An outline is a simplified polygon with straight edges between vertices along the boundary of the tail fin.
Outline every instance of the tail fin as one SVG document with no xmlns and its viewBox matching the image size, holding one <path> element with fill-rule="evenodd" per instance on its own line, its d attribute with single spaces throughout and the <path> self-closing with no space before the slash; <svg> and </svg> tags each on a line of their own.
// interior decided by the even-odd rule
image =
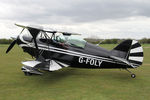
<svg viewBox="0 0 150 100">
<path fill-rule="evenodd" d="M 143 59 L 144 57 L 143 50 L 142 46 L 137 42 L 139 41 L 133 40 L 125 40 L 112 50 L 112 55 L 114 51 L 117 52 L 118 57 L 119 57 L 123 58 L 127 60 L 131 63 L 136 66 L 138 66 L 142 65 Z"/>
</svg>

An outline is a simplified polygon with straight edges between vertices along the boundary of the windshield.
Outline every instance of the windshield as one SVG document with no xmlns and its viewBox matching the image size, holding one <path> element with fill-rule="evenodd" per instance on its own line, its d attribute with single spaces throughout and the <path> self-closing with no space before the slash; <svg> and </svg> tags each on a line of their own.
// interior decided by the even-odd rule
<svg viewBox="0 0 150 100">
<path fill-rule="evenodd" d="M 70 36 L 58 35 L 60 36 L 56 36 L 54 40 L 57 40 L 55 41 L 67 44 L 78 47 L 84 48 L 86 44 L 86 41 L 82 38 L 79 36 L 72 35 Z"/>
<path fill-rule="evenodd" d="M 86 41 L 82 38 L 81 37 L 72 35 L 73 36 L 68 37 L 68 39 L 67 43 L 71 44 L 71 45 L 83 48 L 85 47 Z"/>
</svg>

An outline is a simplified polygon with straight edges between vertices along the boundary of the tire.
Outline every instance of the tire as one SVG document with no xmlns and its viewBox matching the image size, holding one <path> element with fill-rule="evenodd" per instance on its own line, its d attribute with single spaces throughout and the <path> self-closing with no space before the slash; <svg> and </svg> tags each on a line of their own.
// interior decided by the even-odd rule
<svg viewBox="0 0 150 100">
<path fill-rule="evenodd" d="M 134 78 L 137 76 L 135 74 L 131 74 L 131 77 Z"/>
</svg>

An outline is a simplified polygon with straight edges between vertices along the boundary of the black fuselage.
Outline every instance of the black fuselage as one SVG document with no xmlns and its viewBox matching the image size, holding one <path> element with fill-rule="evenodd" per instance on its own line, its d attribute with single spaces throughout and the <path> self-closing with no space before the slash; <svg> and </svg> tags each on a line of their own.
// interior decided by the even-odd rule
<svg viewBox="0 0 150 100">
<path fill-rule="evenodd" d="M 84 48 L 77 47 L 75 46 L 58 43 L 52 42 L 54 41 L 48 42 L 43 42 L 38 39 L 37 42 L 38 48 L 38 52 L 41 53 L 42 57 L 44 57 L 44 59 L 51 59 L 63 62 L 64 63 L 68 64 L 72 67 L 83 68 L 124 68 L 122 69 L 128 68 L 132 68 L 132 67 L 125 64 L 117 60 L 110 58 L 110 56 L 114 56 L 116 54 L 113 52 L 100 47 L 87 42 Z M 21 46 L 25 52 L 29 53 L 32 56 L 36 57 L 36 50 L 34 45 L 28 45 L 24 44 L 24 46 Z M 22 44 L 22 42 L 18 42 L 18 45 Z"/>
<path fill-rule="evenodd" d="M 129 72 L 131 73 L 131 77 L 135 78 L 135 74 L 134 74 L 127 69 L 130 68 L 136 68 L 142 65 L 144 56 L 142 47 L 138 41 L 129 39 L 124 41 L 123 41 L 113 49 L 111 50 L 107 50 L 96 45 L 86 42 L 83 38 L 77 37 L 73 37 L 76 35 L 81 35 L 77 33 L 72 33 L 57 31 L 46 30 L 40 27 L 29 25 L 31 26 L 27 26 L 16 24 L 19 27 L 23 28 L 21 32 L 18 36 L 10 45 L 6 51 L 7 54 L 12 48 L 13 48 L 16 43 L 21 47 L 22 47 L 23 51 L 26 52 L 36 59 L 34 60 L 26 61 L 22 62 L 23 65 L 21 69 L 26 74 L 24 75 L 29 75 L 36 74 L 40 75 L 43 73 L 39 71 L 41 70 L 50 71 L 55 71 L 67 66 L 78 68 L 89 68 L 94 69 L 92 68 L 99 69 L 109 69 L 114 68 L 125 69 Z"/>
</svg>

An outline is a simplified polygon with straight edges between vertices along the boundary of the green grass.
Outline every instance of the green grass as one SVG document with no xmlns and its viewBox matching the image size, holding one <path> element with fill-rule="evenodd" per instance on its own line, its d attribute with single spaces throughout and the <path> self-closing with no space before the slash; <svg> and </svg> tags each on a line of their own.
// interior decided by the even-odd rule
<svg viewBox="0 0 150 100">
<path fill-rule="evenodd" d="M 94 69 L 85 69 L 69 68 L 65 68 L 55 72 L 47 72 L 43 75 L 41 76 L 37 75 L 29 76 L 30 77 L 25 76 L 21 70 L 21 65 L 22 67 L 21 61 L 27 60 L 25 59 L 28 58 L 32 58 L 27 54 L 22 52 L 22 49 L 17 46 L 15 46 L 9 54 L 5 54 L 6 48 L 7 50 L 8 45 L 0 45 L 0 100 L 150 100 L 150 52 L 149 54 L 150 49 L 150 45 L 144 45 L 144 56 L 145 54 L 144 62 L 142 66 L 136 69 L 130 70 L 133 72 L 138 76 L 134 79 L 131 78 L 129 73 L 123 70 L 113 69 L 107 69 L 102 70 Z M 112 49 L 115 45 L 116 44 L 106 45 L 99 45 L 108 49 Z"/>
</svg>

